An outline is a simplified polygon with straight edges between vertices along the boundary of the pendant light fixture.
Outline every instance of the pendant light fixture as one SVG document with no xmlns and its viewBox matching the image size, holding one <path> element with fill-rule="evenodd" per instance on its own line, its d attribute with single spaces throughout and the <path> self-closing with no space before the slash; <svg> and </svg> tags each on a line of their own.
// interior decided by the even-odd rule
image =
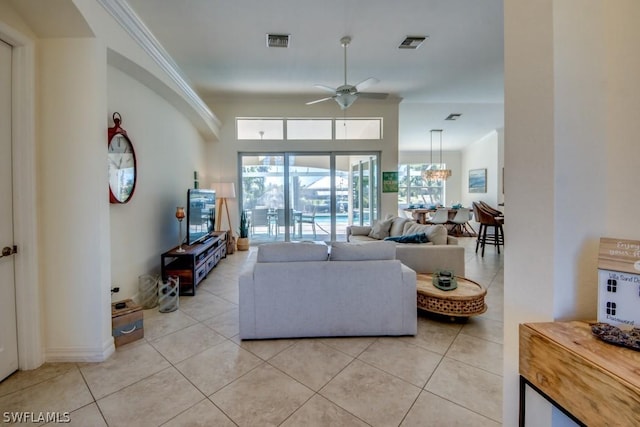
<svg viewBox="0 0 640 427">
<path fill-rule="evenodd" d="M 442 129 L 432 129 L 430 132 L 430 139 L 431 143 L 430 148 L 430 162 L 429 169 L 422 171 L 422 178 L 425 180 L 445 180 L 452 175 L 452 171 L 449 169 L 440 169 L 442 165 Z M 434 133 L 438 134 L 440 145 L 440 161 L 437 167 L 433 164 L 433 143 Z"/>
</svg>

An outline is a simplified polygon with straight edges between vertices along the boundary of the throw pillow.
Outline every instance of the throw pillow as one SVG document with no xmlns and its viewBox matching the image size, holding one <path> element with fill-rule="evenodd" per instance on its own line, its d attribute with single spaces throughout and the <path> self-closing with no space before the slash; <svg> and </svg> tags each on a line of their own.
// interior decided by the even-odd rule
<svg viewBox="0 0 640 427">
<path fill-rule="evenodd" d="M 429 241 L 427 235 L 424 233 L 418 233 L 416 234 L 396 236 L 391 236 L 384 239 L 384 240 L 397 242 L 400 243 L 428 243 Z"/>
<path fill-rule="evenodd" d="M 273 243 L 263 244 L 258 247 L 257 262 L 267 263 L 272 262 L 289 262 L 312 261 L 327 261 L 328 257 L 328 247 L 324 244 L 284 242 L 279 243 Z"/>
<path fill-rule="evenodd" d="M 427 225 L 415 223 L 411 222 L 412 223 L 406 223 L 403 230 L 403 235 L 408 235 L 420 233 L 425 233 L 430 241 L 435 245 L 446 245 L 447 243 L 448 232 L 447 229 L 444 225 Z"/>
<path fill-rule="evenodd" d="M 380 220 L 375 222 L 370 231 L 369 236 L 370 237 L 381 240 L 389 236 L 389 232 L 393 219 L 387 219 L 385 220 Z"/>
<path fill-rule="evenodd" d="M 391 260 L 396 259 L 396 244 L 393 242 L 387 242 L 381 241 L 379 242 L 372 242 L 360 244 L 341 242 L 336 242 L 332 244 L 330 258 L 331 261 L 355 261 L 378 260 Z"/>
</svg>

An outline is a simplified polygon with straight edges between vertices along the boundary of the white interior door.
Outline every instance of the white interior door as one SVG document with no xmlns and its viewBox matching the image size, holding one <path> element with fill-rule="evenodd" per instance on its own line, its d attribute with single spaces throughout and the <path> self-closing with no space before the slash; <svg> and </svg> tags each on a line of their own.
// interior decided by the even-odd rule
<svg viewBox="0 0 640 427">
<path fill-rule="evenodd" d="M 5 247 L 12 248 L 14 243 L 13 236 L 12 175 L 12 146 L 11 123 L 11 92 L 12 80 L 11 69 L 12 47 L 0 40 L 0 250 Z M 14 270 L 14 256 L 3 251 L 5 255 L 0 258 L 0 381 L 18 369 L 16 317 Z"/>
</svg>

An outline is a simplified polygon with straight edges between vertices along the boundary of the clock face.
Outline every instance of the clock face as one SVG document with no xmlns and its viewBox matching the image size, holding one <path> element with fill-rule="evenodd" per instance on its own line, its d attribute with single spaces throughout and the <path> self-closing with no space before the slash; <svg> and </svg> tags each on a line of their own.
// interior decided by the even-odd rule
<svg viewBox="0 0 640 427">
<path fill-rule="evenodd" d="M 132 143 L 125 134 L 115 134 L 109 142 L 108 149 L 108 163 L 109 177 L 110 199 L 111 203 L 124 203 L 128 202 L 132 195 L 135 187 L 136 179 L 136 161 Z"/>
</svg>

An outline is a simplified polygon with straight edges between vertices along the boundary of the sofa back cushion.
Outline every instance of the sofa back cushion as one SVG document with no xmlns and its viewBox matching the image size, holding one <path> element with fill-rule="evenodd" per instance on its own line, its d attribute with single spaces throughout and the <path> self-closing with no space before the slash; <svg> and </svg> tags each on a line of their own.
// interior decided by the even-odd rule
<svg viewBox="0 0 640 427">
<path fill-rule="evenodd" d="M 429 241 L 436 245 L 446 245 L 447 243 L 448 232 L 446 227 L 440 224 L 436 225 L 429 225 L 419 224 L 414 222 L 410 222 L 405 224 L 403 231 L 403 235 L 409 235 L 421 233 L 425 233 Z"/>
<path fill-rule="evenodd" d="M 320 244 L 301 242 L 281 242 L 279 243 L 269 243 L 260 245 L 258 248 L 257 262 L 267 263 L 274 262 L 289 262 L 312 261 L 328 261 L 328 247 L 324 244 Z"/>
<path fill-rule="evenodd" d="M 350 227 L 351 235 L 355 236 L 357 235 L 361 235 L 368 236 L 368 235 L 371 231 L 371 226 L 359 226 L 353 225 L 351 226 Z"/>
<path fill-rule="evenodd" d="M 389 232 L 389 236 L 399 236 L 403 235 L 403 233 L 404 225 L 409 222 L 413 222 L 408 218 L 397 217 L 397 216 L 392 219 L 392 223 Z"/>
<path fill-rule="evenodd" d="M 396 243 L 388 241 L 379 241 L 381 242 L 358 243 L 334 242 L 331 247 L 330 261 L 356 261 L 379 260 L 392 260 L 396 259 Z"/>
<path fill-rule="evenodd" d="M 369 238 L 370 237 L 381 240 L 389 236 L 390 226 L 391 228 L 392 219 L 385 219 L 383 220 L 379 220 L 374 223 L 369 234 Z"/>
</svg>

